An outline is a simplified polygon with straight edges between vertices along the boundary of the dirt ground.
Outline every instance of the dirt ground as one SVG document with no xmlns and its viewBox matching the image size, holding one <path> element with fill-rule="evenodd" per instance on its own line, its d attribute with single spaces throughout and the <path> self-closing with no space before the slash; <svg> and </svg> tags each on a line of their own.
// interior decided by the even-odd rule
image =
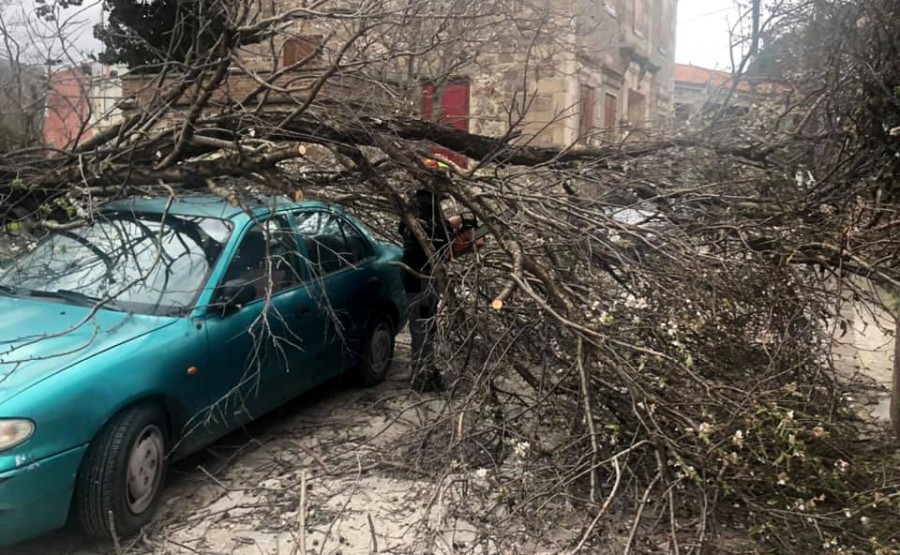
<svg viewBox="0 0 900 555">
<path fill-rule="evenodd" d="M 293 555 L 303 552 L 319 554 L 420 553 L 497 552 L 482 540 L 477 547 L 478 530 L 468 523 L 457 521 L 442 512 L 448 490 L 401 467 L 392 471 L 382 458 L 383 450 L 438 400 L 409 391 L 406 359 L 408 348 L 401 344 L 389 380 L 374 389 L 356 390 L 331 383 L 223 439 L 201 453 L 173 465 L 155 523 L 145 537 L 122 541 L 119 546 L 87 540 L 74 527 L 1 551 L 2 555 L 120 555 L 124 554 L 217 555 Z"/>
</svg>

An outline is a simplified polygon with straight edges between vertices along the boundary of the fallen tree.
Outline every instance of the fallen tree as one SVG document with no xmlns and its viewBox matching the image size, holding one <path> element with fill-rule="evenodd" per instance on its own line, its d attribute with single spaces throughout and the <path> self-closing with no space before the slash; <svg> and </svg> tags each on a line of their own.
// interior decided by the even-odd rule
<svg viewBox="0 0 900 555">
<path fill-rule="evenodd" d="M 569 548 L 589 552 L 614 539 L 622 552 L 710 552 L 728 540 L 751 541 L 774 552 L 891 552 L 896 548 L 897 456 L 881 432 L 857 418 L 830 356 L 834 323 L 847 296 L 876 301 L 850 275 L 891 289 L 900 285 L 897 195 L 900 136 L 897 6 L 887 0 L 859 0 L 839 6 L 817 1 L 792 4 L 770 18 L 770 36 L 817 53 L 814 64 L 802 58 L 783 70 L 782 94 L 738 117 L 714 110 L 692 127 L 592 146 L 533 147 L 510 106 L 508 133 L 498 137 L 474 134 L 410 117 L 399 92 L 394 113 L 380 113 L 364 102 L 329 99 L 325 85 L 338 74 L 375 79 L 383 70 L 382 59 L 408 57 L 408 52 L 361 48 L 387 27 L 400 32 L 412 24 L 397 10 L 364 5 L 354 12 L 315 6 L 260 19 L 242 2 L 224 3 L 229 19 L 218 43 L 204 49 L 159 68 L 178 77 L 122 122 L 66 151 L 20 150 L 0 154 L 2 220 L 37 230 L 87 217 L 105 198 L 161 190 L 177 196 L 202 186 L 237 203 L 243 193 L 223 178 L 239 178 L 265 191 L 333 198 L 379 222 L 390 236 L 399 218 L 410 219 L 404 198 L 411 186 L 440 190 L 490 228 L 492 240 L 473 265 L 444 264 L 438 273 L 446 317 L 437 346 L 443 372 L 456 378 L 444 410 L 391 455 L 431 476 L 480 473 L 487 485 L 455 509 L 477 516 L 498 544 L 544 541 L 553 528 L 575 529 Z M 241 49 L 285 32 L 285 25 L 298 19 L 352 22 L 355 31 L 333 48 L 330 65 L 308 68 L 308 86 L 277 110 L 256 99 L 284 89 L 270 78 L 279 68 L 250 72 L 259 87 L 239 100 L 224 102 L 213 97 Z M 478 39 L 469 34 L 502 16 L 478 3 L 407 3 L 406 10 L 440 10 L 450 30 L 424 50 Z M 420 163 L 437 146 L 467 155 L 472 165 L 433 172 Z M 526 532 L 511 525 L 517 518 L 533 524 Z M 462 19 L 461 8 L 474 27 L 449 25 Z M 613 511 L 627 515 L 627 524 L 608 517 Z"/>
</svg>

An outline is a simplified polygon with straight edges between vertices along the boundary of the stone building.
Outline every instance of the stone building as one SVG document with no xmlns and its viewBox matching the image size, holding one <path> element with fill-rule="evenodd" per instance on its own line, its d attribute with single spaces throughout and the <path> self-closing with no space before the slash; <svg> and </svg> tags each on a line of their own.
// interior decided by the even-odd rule
<svg viewBox="0 0 900 555">
<path fill-rule="evenodd" d="M 515 127 L 518 141 L 540 146 L 589 144 L 630 135 L 670 112 L 674 91 L 674 56 L 677 0 L 483 0 L 466 3 L 447 3 L 448 10 L 460 5 L 479 17 L 438 18 L 418 17 L 346 49 L 347 41 L 362 22 L 320 18 L 295 22 L 266 43 L 244 48 L 239 67 L 234 67 L 214 99 L 240 101 L 259 88 L 261 80 L 270 80 L 279 89 L 266 97 L 269 104 L 298 103 L 339 54 L 347 69 L 335 73 L 319 93 L 323 99 L 353 100 L 361 106 L 390 105 L 390 112 L 424 117 L 479 134 L 502 136 Z M 122 81 L 126 96 L 135 96 L 145 102 L 162 88 L 157 85 L 148 88 L 149 77 L 131 77 Z M 261 9 L 263 18 L 290 10 L 298 0 L 274 0 Z M 407 57 L 390 55 L 397 52 L 421 50 L 437 37 L 445 37 L 438 48 Z"/>
<path fill-rule="evenodd" d="M 677 0 L 575 0 L 572 5 L 574 23 L 571 27 L 573 50 L 560 53 L 556 60 L 556 71 L 538 80 L 538 95 L 526 126 L 537 136 L 536 143 L 543 145 L 567 145 L 577 142 L 593 142 L 617 138 L 623 131 L 632 132 L 657 121 L 669 112 L 673 96 L 676 14 Z"/>
<path fill-rule="evenodd" d="M 729 96 L 729 91 L 734 87 L 734 93 L 731 97 L 731 103 L 738 107 L 748 105 L 751 101 L 752 88 L 748 82 L 740 82 L 735 88 L 731 73 L 687 64 L 676 64 L 675 73 L 675 81 L 674 108 L 677 117 L 682 120 L 687 120 L 692 116 L 705 110 L 714 109 L 720 106 L 722 101 Z"/>
<path fill-rule="evenodd" d="M 511 121 L 520 121 L 524 139 L 539 145 L 565 145 L 617 137 L 622 130 L 639 129 L 670 111 L 674 91 L 676 0 L 539 0 L 508 2 L 497 2 L 510 15 L 498 19 L 498 29 L 492 29 L 489 44 L 479 40 L 484 31 L 479 29 L 454 52 L 443 50 L 418 60 L 412 77 L 419 81 L 419 98 L 409 98 L 422 114 L 477 133 L 500 136 L 507 132 Z M 285 57 L 295 60 L 325 36 L 321 33 L 286 39 L 286 44 L 299 44 L 300 54 Z M 427 25 L 420 32 L 420 42 L 429 39 Z"/>
</svg>

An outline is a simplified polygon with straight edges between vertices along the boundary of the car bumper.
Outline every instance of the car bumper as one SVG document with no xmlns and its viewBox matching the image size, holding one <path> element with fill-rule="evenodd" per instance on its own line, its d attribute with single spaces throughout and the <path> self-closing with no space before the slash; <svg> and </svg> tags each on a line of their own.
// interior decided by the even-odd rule
<svg viewBox="0 0 900 555">
<path fill-rule="evenodd" d="M 87 447 L 86 445 L 32 463 L 8 472 L 0 473 L 0 546 L 7 546 L 45 533 L 63 526 L 67 520 L 76 476 L 83 455 Z"/>
</svg>

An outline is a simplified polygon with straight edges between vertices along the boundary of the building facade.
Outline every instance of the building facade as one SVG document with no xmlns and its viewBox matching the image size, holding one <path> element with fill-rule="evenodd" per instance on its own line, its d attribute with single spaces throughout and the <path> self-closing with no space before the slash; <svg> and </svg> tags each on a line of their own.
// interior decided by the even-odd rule
<svg viewBox="0 0 900 555">
<path fill-rule="evenodd" d="M 44 146 L 54 149 L 65 150 L 89 138 L 95 134 L 119 122 L 123 116 L 120 104 L 123 95 L 122 84 L 122 76 L 126 71 L 125 67 L 112 66 L 94 63 L 53 72 L 49 77 L 48 89 L 45 102 L 44 120 L 42 129 Z"/>
<path fill-rule="evenodd" d="M 340 18 L 303 19 L 290 24 L 265 43 L 246 47 L 213 101 L 242 103 L 267 80 L 276 87 L 265 98 L 270 105 L 298 103 L 313 89 L 322 98 L 352 100 L 360 106 L 430 119 L 478 134 L 502 137 L 514 130 L 516 142 L 538 146 L 580 146 L 637 135 L 671 110 L 674 91 L 674 61 L 677 0 L 489 0 L 467 3 L 436 0 L 431 4 L 452 11 L 457 3 L 474 12 L 454 17 L 416 17 L 384 34 L 366 37 L 361 46 L 345 47 L 361 21 L 344 24 Z M 157 84 L 148 88 L 149 76 L 124 79 L 125 96 L 136 97 L 144 105 L 164 88 Z M 267 18 L 299 6 L 298 0 L 275 0 L 265 4 L 260 15 Z M 334 73 L 323 89 L 313 87 L 325 68 L 329 68 L 339 55 L 346 69 Z M 418 52 L 415 56 L 393 55 L 403 51 Z M 422 48 L 436 42 L 436 48 Z"/>
<path fill-rule="evenodd" d="M 435 95 L 435 86 L 428 81 L 422 91 L 424 117 L 433 116 L 433 105 L 440 103 L 447 122 L 480 134 L 503 137 L 513 123 L 521 133 L 518 140 L 532 145 L 565 147 L 599 143 L 636 135 L 670 113 L 674 91 L 674 61 L 677 0 L 538 0 L 530 3 L 518 3 L 525 19 L 540 22 L 533 37 L 526 35 L 522 41 L 507 37 L 508 50 L 500 46 L 482 56 L 482 63 L 462 64 L 447 83 L 447 95 Z"/>
<path fill-rule="evenodd" d="M 537 144 L 562 146 L 576 143 L 591 143 L 613 140 L 652 125 L 669 112 L 674 92 L 674 59 L 677 0 L 577 0 L 572 3 L 574 24 L 572 30 L 573 51 L 565 54 L 562 70 L 540 82 L 539 103 L 528 124 L 535 132 Z M 563 120 L 553 121 L 562 113 L 568 115 Z M 542 126 L 548 124 L 546 131 L 540 132 Z"/>
</svg>

